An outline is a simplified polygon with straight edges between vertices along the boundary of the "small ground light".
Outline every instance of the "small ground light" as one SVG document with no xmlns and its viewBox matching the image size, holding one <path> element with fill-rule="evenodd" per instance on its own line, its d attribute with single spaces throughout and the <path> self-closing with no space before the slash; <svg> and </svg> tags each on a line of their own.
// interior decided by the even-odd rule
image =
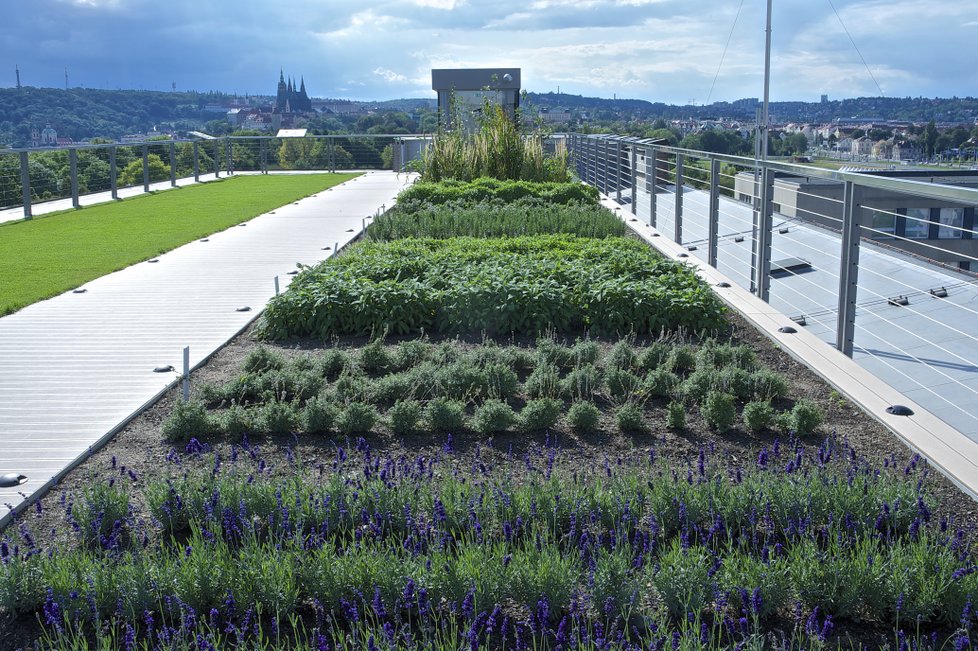
<svg viewBox="0 0 978 651">
<path fill-rule="evenodd" d="M 690 256 L 686 253 L 679 253 L 677 256 L 677 257 L 682 258 L 687 258 Z"/>
<path fill-rule="evenodd" d="M 150 263 L 158 263 L 159 261 L 159 259 L 151 259 L 147 261 Z"/>
<path fill-rule="evenodd" d="M 717 287 L 724 288 L 730 288 L 731 286 L 730 282 L 723 281 L 716 284 Z"/>
<path fill-rule="evenodd" d="M 16 473 L 9 473 L 0 475 L 0 487 L 5 488 L 13 487 L 21 485 L 28 481 L 28 477 L 22 474 Z"/>
<path fill-rule="evenodd" d="M 886 412 L 892 415 L 905 416 L 910 416 L 914 414 L 913 410 L 903 405 L 893 405 L 886 408 Z"/>
<path fill-rule="evenodd" d="M 734 242 L 736 243 L 740 243 L 744 241 L 746 239 L 742 236 L 738 236 L 734 238 Z"/>
<path fill-rule="evenodd" d="M 204 238 L 199 241 L 205 243 L 208 242 L 209 242 L 209 240 L 208 238 Z"/>
<path fill-rule="evenodd" d="M 784 228 L 779 229 L 779 234 L 786 234 L 789 232 L 789 228 L 786 227 Z"/>
<path fill-rule="evenodd" d="M 797 329 L 791 326 L 783 326 L 778 329 L 778 332 L 788 334 L 792 334 L 797 333 Z"/>
<path fill-rule="evenodd" d="M 243 307 L 236 308 L 236 312 L 247 312 L 251 311 L 251 307 L 249 306 L 241 306 Z"/>
<path fill-rule="evenodd" d="M 692 246 L 688 246 L 687 249 L 689 251 L 694 251 L 698 250 L 698 247 L 695 245 L 690 245 Z"/>
<path fill-rule="evenodd" d="M 158 366 L 153 369 L 153 373 L 165 373 L 172 372 L 176 369 L 171 365 L 167 365 L 163 366 Z"/>
<path fill-rule="evenodd" d="M 298 270 L 292 270 L 287 272 L 287 275 L 296 275 L 299 273 Z"/>
<path fill-rule="evenodd" d="M 347 229 L 346 232 L 353 232 L 356 230 L 352 228 L 351 229 Z"/>
<path fill-rule="evenodd" d="M 73 290 L 73 293 L 78 294 L 82 294 L 87 292 L 88 290 L 84 288 L 81 288 Z"/>
<path fill-rule="evenodd" d="M 948 292 L 946 288 L 942 286 L 943 287 L 932 289 L 930 290 L 930 294 L 938 298 L 945 298 L 948 296 Z"/>
</svg>

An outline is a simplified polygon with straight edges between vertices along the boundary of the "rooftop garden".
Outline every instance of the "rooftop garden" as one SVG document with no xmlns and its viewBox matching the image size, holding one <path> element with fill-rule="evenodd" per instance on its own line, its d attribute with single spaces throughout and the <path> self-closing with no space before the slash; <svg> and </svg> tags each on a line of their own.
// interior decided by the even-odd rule
<svg viewBox="0 0 978 651">
<path fill-rule="evenodd" d="M 975 621 L 972 598 L 978 591 L 973 550 L 973 503 L 877 425 L 730 313 L 688 267 L 665 260 L 636 239 L 580 185 L 528 179 L 439 181 L 430 177 L 403 193 L 396 208 L 370 225 L 361 243 L 298 275 L 287 292 L 273 300 L 255 329 L 234 340 L 194 377 L 191 401 L 168 394 L 1 535 L 0 563 L 0 647 L 179 649 L 673 649 L 968 648 Z"/>
</svg>

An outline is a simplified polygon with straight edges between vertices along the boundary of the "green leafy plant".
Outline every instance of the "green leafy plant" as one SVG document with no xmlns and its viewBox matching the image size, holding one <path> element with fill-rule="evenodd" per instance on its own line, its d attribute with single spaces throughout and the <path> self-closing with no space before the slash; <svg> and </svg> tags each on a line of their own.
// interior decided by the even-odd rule
<svg viewBox="0 0 978 651">
<path fill-rule="evenodd" d="M 270 401 L 260 407 L 254 421 L 255 428 L 259 431 L 274 435 L 284 435 L 295 431 L 299 423 L 299 418 L 296 412 L 296 405 L 290 402 Z"/>
<path fill-rule="evenodd" d="M 344 434 L 356 434 L 369 432 L 380 418 L 376 408 L 369 404 L 360 402 L 351 402 L 344 407 L 338 414 L 335 420 L 335 424 L 339 431 Z"/>
<path fill-rule="evenodd" d="M 561 381 L 561 387 L 562 393 L 574 400 L 590 400 L 600 387 L 602 382 L 599 370 L 594 365 L 586 365 L 569 372 Z"/>
<path fill-rule="evenodd" d="M 821 409 L 812 401 L 806 399 L 802 399 L 797 401 L 791 411 L 792 430 L 800 437 L 808 436 L 814 433 L 822 423 L 824 419 L 824 415 Z"/>
<path fill-rule="evenodd" d="M 518 415 L 517 422 L 520 430 L 526 432 L 550 429 L 554 427 L 560 415 L 563 406 L 561 402 L 552 398 L 541 398 L 528 401 Z"/>
<path fill-rule="evenodd" d="M 768 427 L 771 423 L 774 417 L 774 411 L 770 403 L 766 401 L 753 401 L 745 404 L 742 414 L 745 427 L 752 432 L 758 432 Z"/>
<path fill-rule="evenodd" d="M 600 422 L 601 416 L 601 412 L 593 402 L 587 401 L 580 401 L 572 404 L 567 413 L 567 423 L 574 429 L 583 432 L 589 432 L 595 430 Z"/>
<path fill-rule="evenodd" d="M 178 400 L 175 405 L 173 410 L 163 423 L 161 427 L 161 433 L 165 441 L 172 443 L 188 442 L 191 438 L 203 439 L 217 430 L 218 426 L 210 416 L 205 406 L 202 402 L 195 400 L 186 401 Z"/>
<path fill-rule="evenodd" d="M 721 432 L 729 430 L 735 422 L 737 414 L 734 395 L 718 391 L 710 391 L 706 396 L 701 406 L 701 412 L 707 424 Z"/>
<path fill-rule="evenodd" d="M 307 401 L 300 414 L 300 426 L 303 431 L 309 433 L 326 433 L 333 427 L 339 412 L 339 407 L 335 404 L 323 397 L 316 397 Z"/>
<path fill-rule="evenodd" d="M 668 403 L 666 407 L 667 424 L 669 428 L 678 431 L 685 429 L 686 417 L 686 407 L 682 402 L 674 400 Z"/>
<path fill-rule="evenodd" d="M 463 402 L 443 397 L 436 397 L 428 402 L 424 409 L 424 419 L 432 430 L 436 432 L 445 432 L 452 433 L 461 430 L 464 426 L 464 419 L 465 407 Z"/>
<path fill-rule="evenodd" d="M 393 432 L 397 434 L 408 434 L 416 431 L 421 421 L 422 415 L 422 407 L 419 402 L 411 400 L 406 400 L 397 402 L 389 409 L 386 415 L 390 427 Z"/>
<path fill-rule="evenodd" d="M 504 431 L 514 424 L 516 417 L 511 407 L 503 401 L 496 399 L 489 399 L 475 410 L 472 420 L 472 428 L 482 434 L 489 434 Z"/>
<path fill-rule="evenodd" d="M 624 433 L 645 431 L 647 427 L 645 423 L 643 411 L 639 405 L 629 402 L 618 407 L 615 411 L 615 417 L 619 430 Z"/>
</svg>

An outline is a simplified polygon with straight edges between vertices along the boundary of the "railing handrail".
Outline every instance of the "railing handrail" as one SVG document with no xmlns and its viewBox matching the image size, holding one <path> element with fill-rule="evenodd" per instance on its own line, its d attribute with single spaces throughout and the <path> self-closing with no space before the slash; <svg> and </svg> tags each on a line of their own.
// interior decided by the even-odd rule
<svg viewBox="0 0 978 651">
<path fill-rule="evenodd" d="M 585 138 L 602 138 L 628 144 L 632 144 L 672 155 L 678 154 L 689 157 L 715 160 L 745 167 L 752 167 L 756 165 L 805 178 L 815 178 L 843 183 L 852 182 L 865 187 L 902 193 L 926 196 L 927 198 L 978 204 L 978 188 L 973 188 L 905 179 L 896 179 L 869 173 L 839 171 L 805 165 L 798 163 L 787 163 L 779 161 L 758 161 L 751 157 L 714 153 L 665 145 L 649 144 L 642 139 L 628 136 L 617 136 L 610 134 L 572 134 Z M 639 166 L 639 175 L 644 177 Z M 933 176 L 941 176 L 937 171 Z"/>
</svg>

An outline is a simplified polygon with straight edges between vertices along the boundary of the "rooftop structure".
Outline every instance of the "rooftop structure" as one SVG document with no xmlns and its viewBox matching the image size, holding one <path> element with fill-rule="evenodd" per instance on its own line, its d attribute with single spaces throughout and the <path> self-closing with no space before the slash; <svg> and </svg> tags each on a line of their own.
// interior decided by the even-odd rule
<svg viewBox="0 0 978 651">
<path fill-rule="evenodd" d="M 439 117 L 443 125 L 448 128 L 457 113 L 466 125 L 471 125 L 486 103 L 501 106 L 511 117 L 515 117 L 518 108 L 521 80 L 521 70 L 517 68 L 487 68 L 483 69 L 432 69 L 432 88 L 437 92 Z"/>
</svg>

